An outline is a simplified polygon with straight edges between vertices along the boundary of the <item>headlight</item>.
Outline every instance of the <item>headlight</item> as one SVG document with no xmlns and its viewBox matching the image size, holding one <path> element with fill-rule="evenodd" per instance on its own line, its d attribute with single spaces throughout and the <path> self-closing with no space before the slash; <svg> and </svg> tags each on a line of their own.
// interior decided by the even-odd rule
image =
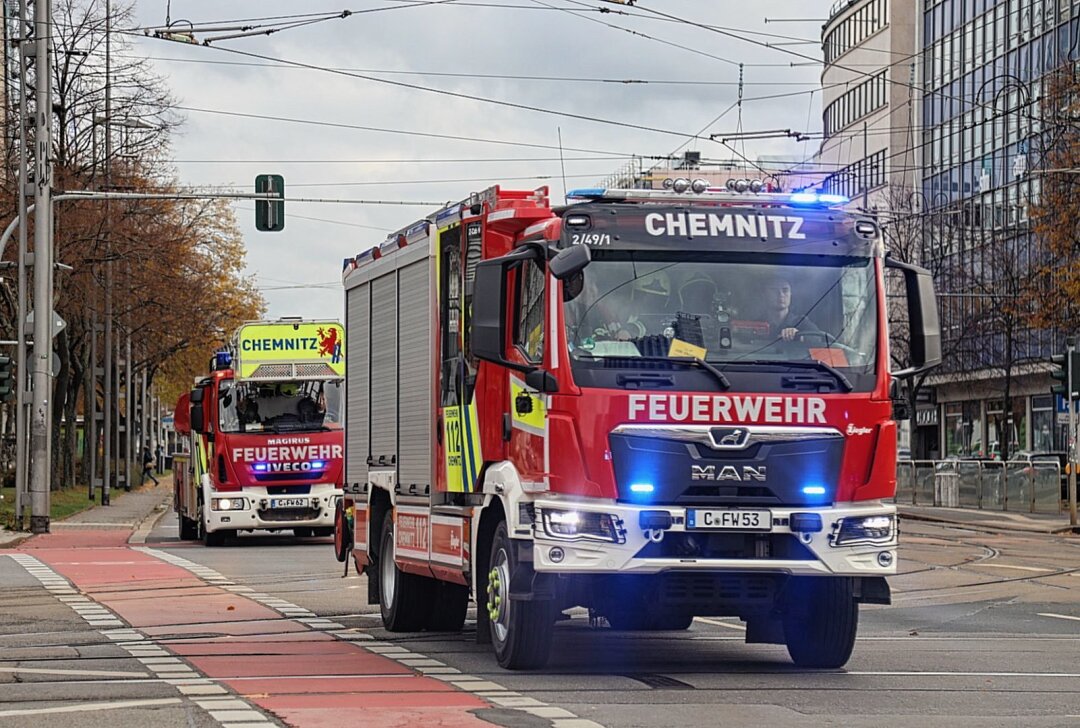
<svg viewBox="0 0 1080 728">
<path fill-rule="evenodd" d="M 220 511 L 243 510 L 247 508 L 247 501 L 243 498 L 212 498 L 211 503 L 212 509 Z"/>
<path fill-rule="evenodd" d="M 894 515 L 874 515 L 870 516 L 849 517 L 842 519 L 833 537 L 833 546 L 848 545 L 862 543 L 889 543 L 895 538 Z"/>
<path fill-rule="evenodd" d="M 582 511 L 569 511 L 544 509 L 541 514 L 544 533 L 553 538 L 568 540 L 597 540 L 622 544 L 625 540 L 625 531 L 620 520 L 606 513 Z"/>
</svg>

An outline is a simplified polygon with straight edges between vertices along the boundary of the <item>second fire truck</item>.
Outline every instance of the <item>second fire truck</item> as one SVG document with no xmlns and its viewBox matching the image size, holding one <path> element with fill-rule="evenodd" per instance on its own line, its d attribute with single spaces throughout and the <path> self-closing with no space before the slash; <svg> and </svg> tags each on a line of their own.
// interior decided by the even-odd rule
<svg viewBox="0 0 1080 728">
<path fill-rule="evenodd" d="M 887 258 L 875 219 L 842 210 L 843 200 L 810 193 L 754 195 L 711 189 L 702 181 L 679 180 L 671 191 L 577 190 L 568 206 L 552 209 L 546 189 L 516 192 L 495 187 L 434 212 L 345 263 L 347 357 L 345 502 L 339 511 L 338 558 L 352 556 L 368 576 L 370 603 L 379 603 L 389 631 L 460 629 L 471 597 L 477 602 L 478 640 L 491 643 L 502 667 L 531 669 L 548 660 L 551 631 L 561 611 L 579 605 L 625 630 L 686 629 L 696 615 L 745 619 L 747 642 L 784 644 L 797 665 L 837 668 L 854 649 L 860 603 L 888 603 L 897 554 L 895 381 L 890 368 L 885 272 L 896 273 L 895 290 L 908 301 L 910 374 L 933 366 L 941 358 L 936 306 L 928 271 Z"/>
</svg>

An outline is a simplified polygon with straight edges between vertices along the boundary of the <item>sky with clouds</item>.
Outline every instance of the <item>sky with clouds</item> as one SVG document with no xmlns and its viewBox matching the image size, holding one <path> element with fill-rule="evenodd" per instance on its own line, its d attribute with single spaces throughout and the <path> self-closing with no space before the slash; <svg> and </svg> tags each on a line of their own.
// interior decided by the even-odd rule
<svg viewBox="0 0 1080 728">
<path fill-rule="evenodd" d="M 368 248 L 440 206 L 496 183 L 526 189 L 549 184 L 554 202 L 561 203 L 564 189 L 558 148 L 561 131 L 567 188 L 590 186 L 638 155 L 665 155 L 680 149 L 697 149 L 710 158 L 731 159 L 731 152 L 715 142 L 687 138 L 690 134 L 734 131 L 739 123 L 738 78 L 743 63 L 744 88 L 741 121 L 743 129 L 820 130 L 820 63 L 819 30 L 833 0 L 641 0 L 635 9 L 592 0 L 359 0 L 337 7 L 320 0 L 301 3 L 272 0 L 137 0 L 133 19 L 142 27 L 163 26 L 168 12 L 172 27 L 352 9 L 353 15 L 261 36 L 218 41 L 207 47 L 136 36 L 132 51 L 150 58 L 171 87 L 186 120 L 172 145 L 181 184 L 252 186 L 256 173 L 282 173 L 289 197 L 347 200 L 433 202 L 425 206 L 379 205 L 344 202 L 288 203 L 284 232 L 256 232 L 252 202 L 234 204 L 248 250 L 247 265 L 269 302 L 269 316 L 342 317 L 341 260 Z M 812 155 L 815 143 L 772 140 L 739 147 L 751 159 L 761 154 Z M 652 13 L 648 9 L 723 30 L 719 33 Z M 598 8 L 624 9 L 634 16 L 598 12 Z M 482 102 L 477 96 L 518 106 Z M 469 138 L 448 139 L 399 132 Z"/>
</svg>

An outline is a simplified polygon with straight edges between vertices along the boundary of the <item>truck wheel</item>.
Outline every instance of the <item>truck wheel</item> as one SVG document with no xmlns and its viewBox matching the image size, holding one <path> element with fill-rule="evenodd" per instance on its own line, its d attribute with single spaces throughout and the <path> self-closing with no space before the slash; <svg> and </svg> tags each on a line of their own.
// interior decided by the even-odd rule
<svg viewBox="0 0 1080 728">
<path fill-rule="evenodd" d="M 431 606 L 429 580 L 419 576 L 401 571 L 395 563 L 394 526 L 392 517 L 388 514 L 384 521 L 378 559 L 381 613 L 384 627 L 391 632 L 417 632 L 423 629 Z"/>
<path fill-rule="evenodd" d="M 530 669 L 543 667 L 547 663 L 550 651 L 550 640 L 554 622 L 554 608 L 550 601 L 511 601 L 509 596 L 511 580 L 519 567 L 514 546 L 509 537 L 505 520 L 497 526 L 493 539 L 487 583 L 486 604 L 480 608 L 486 608 L 490 617 L 490 632 L 498 663 L 505 669 Z"/>
<path fill-rule="evenodd" d="M 454 632 L 461 631 L 465 622 L 469 599 L 469 591 L 466 586 L 450 582 L 436 581 L 434 588 L 434 597 L 431 604 L 431 610 L 428 617 L 427 628 L 432 631 L 447 632 Z"/>
<path fill-rule="evenodd" d="M 352 533 L 347 530 L 347 523 L 340 499 L 335 509 L 335 524 L 333 530 L 335 555 L 338 562 L 345 562 L 351 549 L 352 541 Z"/>
<path fill-rule="evenodd" d="M 205 547 L 220 547 L 225 545 L 228 532 L 224 531 L 209 532 L 203 527 L 202 539 Z"/>
<path fill-rule="evenodd" d="M 198 532 L 199 528 L 198 522 L 181 514 L 178 518 L 179 522 L 179 539 L 187 541 L 197 540 L 199 536 Z"/>
<path fill-rule="evenodd" d="M 853 586 L 851 578 L 835 577 L 792 578 L 787 587 L 789 601 L 797 600 L 798 606 L 788 612 L 784 620 L 785 641 L 790 656 L 797 666 L 809 668 L 838 668 L 846 664 L 852 653 L 858 628 L 858 604 L 853 595 Z"/>
</svg>

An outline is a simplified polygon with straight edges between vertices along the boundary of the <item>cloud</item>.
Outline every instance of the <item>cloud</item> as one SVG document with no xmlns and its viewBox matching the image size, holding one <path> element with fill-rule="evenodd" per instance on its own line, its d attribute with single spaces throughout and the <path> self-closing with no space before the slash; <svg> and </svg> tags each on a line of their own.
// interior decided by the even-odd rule
<svg viewBox="0 0 1080 728">
<path fill-rule="evenodd" d="M 544 7 L 544 3 L 568 8 L 566 0 L 512 1 L 535 9 L 424 6 L 361 14 L 272 35 L 221 42 L 224 47 L 321 66 L 408 71 L 595 78 L 737 81 L 739 67 Z M 257 173 L 284 173 L 290 197 L 449 201 L 461 199 L 488 183 L 429 181 L 548 176 L 548 180 L 524 179 L 507 185 L 529 188 L 546 183 L 562 193 L 558 152 L 186 112 L 187 124 L 173 145 L 184 184 L 233 184 L 249 190 Z M 680 137 L 502 107 L 317 71 L 155 60 L 184 106 L 341 123 L 556 145 L 560 127 L 564 146 L 664 155 L 682 144 Z M 290 202 L 283 233 L 257 233 L 249 203 L 236 203 L 248 250 L 247 268 L 266 286 L 271 315 L 342 316 L 342 295 L 337 289 L 277 289 L 283 285 L 337 281 L 342 259 L 380 242 L 386 234 L 371 229 L 304 219 L 311 216 L 394 231 L 434 210 L 426 208 Z M 678 131 L 695 132 L 738 99 L 735 85 L 605 84 L 382 74 L 385 79 Z M 682 24 L 594 13 L 582 14 L 746 65 L 742 127 L 749 129 L 820 127 L 819 93 L 754 102 L 750 97 L 811 89 L 819 78 L 820 66 L 789 66 L 801 59 Z M 764 17 L 825 17 L 829 3 L 823 0 L 798 3 L 764 0 L 733 13 L 733 1 L 668 0 L 662 10 L 703 22 L 812 38 L 821 30 L 817 23 L 764 24 Z M 264 63 L 218 50 L 145 39 L 136 43 L 135 52 L 158 58 Z M 355 164 L 195 163 L 188 160 L 484 159 L 549 156 L 549 161 Z M 566 161 L 569 187 L 588 185 L 621 166 L 626 160 Z M 228 19 L 214 0 L 172 0 L 172 15 L 196 22 Z M 285 15 L 297 12 L 297 4 L 271 0 L 230 14 Z M 746 153 L 797 153 L 805 147 L 781 141 L 745 146 Z M 135 9 L 138 23 L 160 25 L 161 4 L 143 2 Z M 711 157 L 729 158 L 732 153 L 713 142 L 692 144 Z M 733 108 L 712 131 L 733 131 L 740 115 Z M 818 45 L 786 46 L 817 58 Z M 384 0 L 364 7 L 400 6 L 405 3 Z M 357 182 L 381 182 L 377 185 L 347 186 Z"/>
</svg>

